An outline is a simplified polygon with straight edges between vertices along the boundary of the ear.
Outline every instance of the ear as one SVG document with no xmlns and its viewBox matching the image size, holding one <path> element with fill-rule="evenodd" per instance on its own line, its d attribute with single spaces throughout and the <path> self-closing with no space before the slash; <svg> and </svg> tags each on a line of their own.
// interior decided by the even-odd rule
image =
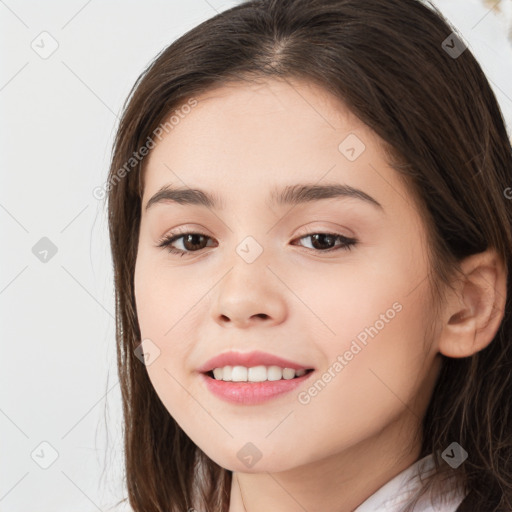
<svg viewBox="0 0 512 512">
<path fill-rule="evenodd" d="M 464 277 L 456 282 L 454 290 L 447 288 L 447 301 L 443 316 L 441 330 L 438 341 L 438 349 L 443 355 L 454 358 L 468 357 L 485 348 L 494 338 L 504 317 L 507 289 L 507 270 L 503 261 L 498 255 L 494 249 L 489 249 L 484 252 L 469 256 L 461 262 L 461 267 Z"/>
</svg>

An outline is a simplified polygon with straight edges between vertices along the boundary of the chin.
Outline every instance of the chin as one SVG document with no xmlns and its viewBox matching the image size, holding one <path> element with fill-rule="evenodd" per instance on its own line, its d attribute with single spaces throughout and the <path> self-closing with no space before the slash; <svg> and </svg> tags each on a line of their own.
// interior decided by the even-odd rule
<svg viewBox="0 0 512 512">
<path fill-rule="evenodd" d="M 263 472 L 276 473 L 286 471 L 294 468 L 302 464 L 300 461 L 291 460 L 286 457 L 286 455 L 278 452 L 267 456 L 263 453 L 258 454 L 254 449 L 253 460 L 248 460 L 244 461 L 244 455 L 246 458 L 253 449 L 244 448 L 249 444 L 247 442 L 244 447 L 242 443 L 242 448 L 236 448 L 235 456 L 233 458 L 233 452 L 227 453 L 221 453 L 217 452 L 213 453 L 205 451 L 206 455 L 218 465 L 230 471 L 242 473 L 265 473 Z"/>
</svg>

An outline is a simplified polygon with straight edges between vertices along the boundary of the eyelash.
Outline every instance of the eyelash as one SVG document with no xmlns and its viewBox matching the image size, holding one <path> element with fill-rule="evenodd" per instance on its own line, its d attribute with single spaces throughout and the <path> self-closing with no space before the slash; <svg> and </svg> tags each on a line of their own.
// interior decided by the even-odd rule
<svg viewBox="0 0 512 512">
<path fill-rule="evenodd" d="M 167 236 L 159 240 L 158 247 L 166 247 L 169 253 L 179 255 L 180 257 L 202 251 L 200 250 L 196 251 L 184 251 L 180 249 L 177 249 L 171 246 L 172 243 L 188 235 L 199 235 L 210 239 L 212 238 L 200 232 L 187 231 L 189 232 L 177 233 L 171 233 Z M 339 234 L 323 232 L 313 232 L 305 234 L 294 240 L 299 240 L 310 237 L 316 234 L 320 234 L 327 235 L 341 241 L 342 245 L 325 250 L 305 248 L 311 251 L 322 253 L 327 253 L 340 250 L 350 250 L 359 242 L 353 238 L 349 238 Z"/>
</svg>

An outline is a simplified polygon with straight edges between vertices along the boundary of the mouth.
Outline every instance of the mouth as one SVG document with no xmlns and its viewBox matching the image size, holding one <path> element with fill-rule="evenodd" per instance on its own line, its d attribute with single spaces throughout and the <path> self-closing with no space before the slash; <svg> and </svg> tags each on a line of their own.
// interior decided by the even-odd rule
<svg viewBox="0 0 512 512">
<path fill-rule="evenodd" d="M 251 374 L 256 381 L 261 380 L 266 380 L 266 374 L 270 380 L 279 380 L 282 376 L 286 379 L 294 377 L 293 372 L 298 372 L 299 376 L 308 371 L 315 370 L 312 366 L 293 361 L 276 355 L 260 351 L 245 352 L 233 351 L 229 351 L 220 354 L 206 361 L 197 371 L 204 374 L 214 373 L 212 378 L 230 380 L 233 373 L 233 381 L 246 380 L 243 375 L 247 373 L 251 381 Z"/>
<path fill-rule="evenodd" d="M 213 380 L 234 383 L 251 383 L 268 382 L 286 380 L 293 380 L 301 378 L 309 374 L 315 370 L 313 369 L 294 370 L 289 368 L 282 369 L 275 367 L 271 368 L 257 367 L 260 374 L 254 377 L 249 374 L 250 372 L 246 369 L 242 367 L 234 367 L 231 368 L 228 376 L 222 374 L 228 369 L 226 368 L 218 368 L 202 373 L 206 376 Z M 264 368 L 267 373 L 267 375 L 264 374 Z M 273 372 L 272 375 L 268 373 Z"/>
<path fill-rule="evenodd" d="M 263 372 L 265 367 L 248 368 L 233 366 L 235 367 L 214 368 L 214 370 L 204 371 L 200 373 L 206 389 L 217 398 L 232 404 L 248 406 L 262 404 L 280 397 L 284 400 L 295 389 L 306 384 L 307 380 L 311 378 L 314 369 L 307 369 L 303 368 L 296 370 L 287 367 L 283 369 L 280 376 L 281 367 L 273 367 L 266 376 Z M 228 375 L 222 375 L 227 368 Z M 249 377 L 249 370 L 255 370 Z"/>
<path fill-rule="evenodd" d="M 240 405 L 257 405 L 280 397 L 284 400 L 295 389 L 306 384 L 315 370 L 310 363 L 303 363 L 265 352 L 259 351 L 244 352 L 236 351 L 229 351 L 220 354 L 206 361 L 197 371 L 205 387 L 211 394 L 224 401 Z"/>
</svg>

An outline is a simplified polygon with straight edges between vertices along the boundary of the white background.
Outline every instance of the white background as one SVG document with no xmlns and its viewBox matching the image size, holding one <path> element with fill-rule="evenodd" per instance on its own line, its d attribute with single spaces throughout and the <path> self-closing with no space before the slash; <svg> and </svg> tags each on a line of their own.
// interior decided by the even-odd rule
<svg viewBox="0 0 512 512">
<path fill-rule="evenodd" d="M 1 44 L 0 94 L 1 154 L 0 225 L 2 229 L 0 288 L 0 338 L 2 345 L 0 364 L 0 512 L 89 512 L 105 510 L 123 496 L 120 393 L 115 364 L 114 313 L 112 273 L 104 202 L 93 198 L 92 189 L 105 183 L 112 142 L 122 105 L 136 79 L 153 57 L 180 35 L 216 13 L 235 5 L 237 1 L 205 0 L 133 2 L 116 0 L 30 1 L 0 0 L 0 30 Z M 483 5 L 483 0 L 436 0 L 436 4 L 460 30 L 485 71 L 501 105 L 508 126 L 512 128 L 512 46 L 506 37 L 506 19 Z M 30 45 L 41 44 L 39 35 L 45 30 L 59 43 L 56 51 L 44 60 Z M 58 251 L 44 264 L 31 250 L 42 237 L 49 238 Z M 52 463 L 53 449 L 58 458 L 45 470 L 40 466 Z M 512 0 L 502 0 L 508 7 L 512 12 Z M 45 39 L 45 49 L 51 48 L 51 39 Z"/>
</svg>

